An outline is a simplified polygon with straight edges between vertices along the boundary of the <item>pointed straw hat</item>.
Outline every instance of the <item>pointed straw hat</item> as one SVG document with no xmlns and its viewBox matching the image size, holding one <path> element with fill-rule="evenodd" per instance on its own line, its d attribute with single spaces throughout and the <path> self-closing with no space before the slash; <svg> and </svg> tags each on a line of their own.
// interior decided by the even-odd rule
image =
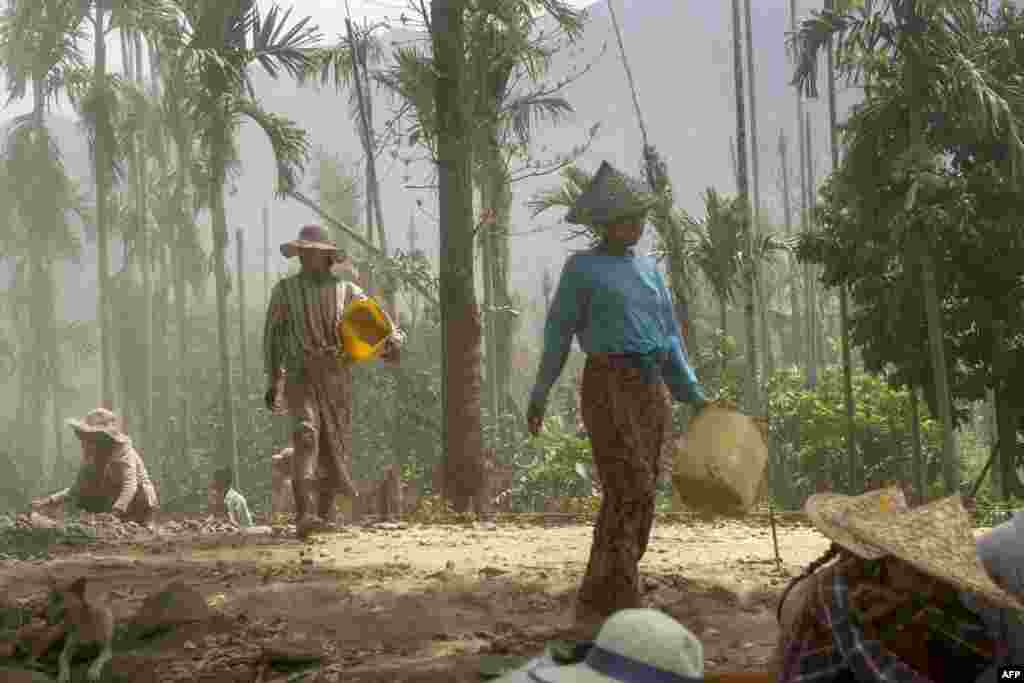
<svg viewBox="0 0 1024 683">
<path fill-rule="evenodd" d="M 909 510 L 895 502 L 894 489 L 885 489 L 873 498 L 865 496 L 847 497 L 845 505 L 836 495 L 823 506 L 820 500 L 814 504 L 815 512 L 829 528 L 854 539 L 855 548 L 849 548 L 853 553 L 867 549 L 900 559 L 926 574 L 949 584 L 960 590 L 976 594 L 995 605 L 1020 610 L 1024 605 L 994 583 L 979 560 L 969 515 L 958 494 Z M 833 538 L 839 545 L 844 545 L 843 539 Z"/>
<path fill-rule="evenodd" d="M 572 224 L 593 226 L 610 224 L 623 219 L 645 214 L 656 204 L 657 198 L 638 180 L 629 177 L 611 166 L 607 161 L 603 161 L 587 188 L 580 195 L 566 216 L 566 221 Z"/>
</svg>

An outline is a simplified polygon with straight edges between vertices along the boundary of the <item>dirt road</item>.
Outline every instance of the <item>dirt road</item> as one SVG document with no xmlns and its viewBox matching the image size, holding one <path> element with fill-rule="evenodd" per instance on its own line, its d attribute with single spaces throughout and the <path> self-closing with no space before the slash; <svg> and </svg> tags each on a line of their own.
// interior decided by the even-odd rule
<svg viewBox="0 0 1024 683">
<path fill-rule="evenodd" d="M 47 571 L 61 578 L 88 576 L 98 593 L 106 593 L 120 619 L 136 613 L 144 598 L 176 578 L 202 593 L 217 617 L 179 630 L 144 653 L 119 653 L 113 661 L 114 671 L 133 671 L 132 681 L 255 681 L 259 645 L 281 641 L 322 651 L 327 661 L 316 680 L 367 681 L 477 681 L 480 657 L 486 654 L 536 654 L 570 625 L 573 593 L 586 564 L 592 532 L 590 525 L 543 528 L 484 523 L 467 526 L 395 525 L 350 529 L 306 543 L 275 537 L 197 536 L 111 543 L 82 552 L 63 553 L 47 562 L 5 562 L 0 568 L 0 594 L 16 601 L 45 593 Z M 673 615 L 703 639 L 709 670 L 763 669 L 776 637 L 773 603 L 788 579 L 827 548 L 826 539 L 807 527 L 792 524 L 778 529 L 782 567 L 775 565 L 769 528 L 733 522 L 679 524 L 657 523 L 642 568 L 647 603 Z"/>
</svg>

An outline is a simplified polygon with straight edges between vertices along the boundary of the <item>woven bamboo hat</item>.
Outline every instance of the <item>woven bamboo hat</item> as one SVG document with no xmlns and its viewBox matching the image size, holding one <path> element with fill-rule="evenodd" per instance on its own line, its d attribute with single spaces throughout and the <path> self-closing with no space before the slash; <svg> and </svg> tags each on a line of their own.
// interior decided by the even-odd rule
<svg viewBox="0 0 1024 683">
<path fill-rule="evenodd" d="M 808 516 L 814 521 L 817 516 L 825 525 L 818 528 L 825 534 L 840 532 L 830 538 L 856 554 L 873 560 L 880 556 L 892 556 L 904 561 L 924 573 L 949 584 L 960 590 L 977 594 L 995 605 L 1024 610 L 1023 605 L 993 582 L 980 562 L 969 516 L 958 494 L 907 511 L 897 489 L 889 488 L 856 497 L 828 495 L 814 496 L 807 501 Z M 852 547 L 846 545 L 852 539 Z M 870 555 L 862 554 L 866 549 Z"/>
<path fill-rule="evenodd" d="M 610 165 L 607 161 L 603 161 L 587 188 L 578 198 L 566 216 L 566 221 L 572 224 L 594 226 L 610 224 L 622 219 L 646 214 L 656 202 L 656 197 L 648 191 L 643 183 L 627 176 Z"/>
</svg>

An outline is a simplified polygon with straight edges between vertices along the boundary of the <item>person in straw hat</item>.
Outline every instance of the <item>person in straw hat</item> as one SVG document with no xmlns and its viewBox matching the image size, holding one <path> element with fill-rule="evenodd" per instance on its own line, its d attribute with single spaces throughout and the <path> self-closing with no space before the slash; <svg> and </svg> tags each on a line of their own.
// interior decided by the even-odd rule
<svg viewBox="0 0 1024 683">
<path fill-rule="evenodd" d="M 335 522 L 337 495 L 359 496 L 349 471 L 350 464 L 352 383 L 349 364 L 338 361 L 345 351 L 337 330 L 339 318 L 347 304 L 367 296 L 360 287 L 335 275 L 331 269 L 343 261 L 340 250 L 322 226 L 308 225 L 301 228 L 297 239 L 281 245 L 281 254 L 287 258 L 299 257 L 301 272 L 280 280 L 272 289 L 265 323 L 264 350 L 268 387 L 265 398 L 268 409 L 275 411 L 280 398 L 293 422 L 292 482 L 298 535 L 304 537 Z M 397 362 L 404 335 L 396 329 L 385 345 L 381 358 Z"/>
<path fill-rule="evenodd" d="M 594 642 L 580 643 L 571 663 L 558 663 L 550 652 L 527 663 L 524 667 L 496 679 L 496 683 L 696 683 L 704 680 L 704 659 L 702 642 L 672 617 L 654 609 L 625 609 L 606 619 Z"/>
<path fill-rule="evenodd" d="M 656 199 L 639 184 L 604 162 L 565 218 L 569 223 L 590 226 L 601 238 L 597 247 L 571 255 L 565 264 L 546 320 L 543 353 L 528 407 L 528 430 L 535 436 L 540 430 L 550 390 L 562 371 L 575 336 L 587 357 L 581 385 L 581 414 L 591 442 L 595 466 L 604 493 L 586 573 L 577 597 L 576 620 L 581 631 L 592 631 L 605 617 L 621 609 L 641 607 L 638 564 L 646 549 L 652 525 L 660 457 L 671 415 L 670 397 L 695 404 L 699 408 L 705 404 L 704 393 L 686 359 L 671 296 L 653 258 L 636 254 L 634 250 L 643 233 L 646 217 Z"/>
<path fill-rule="evenodd" d="M 134 447 L 129 436 L 123 433 L 120 418 L 110 410 L 99 408 L 90 412 L 82 419 L 71 419 L 67 421 L 79 438 L 82 448 L 82 465 L 75 483 L 71 488 L 32 502 L 34 508 L 40 509 L 69 501 L 83 510 L 96 513 L 110 513 L 124 521 L 131 521 L 155 530 L 153 519 L 158 506 L 157 492 L 141 457 Z"/>
<path fill-rule="evenodd" d="M 780 639 L 770 668 L 780 683 L 801 681 L 926 682 L 983 680 L 1007 656 L 1005 634 L 993 633 L 974 613 L 964 607 L 963 596 L 969 595 L 982 604 L 1015 615 L 1024 605 L 994 582 L 979 561 L 969 516 L 957 495 L 909 510 L 899 488 L 886 488 L 855 497 L 829 493 L 812 495 L 804 510 L 814 527 L 833 542 L 830 548 L 785 590 L 779 604 Z"/>
</svg>

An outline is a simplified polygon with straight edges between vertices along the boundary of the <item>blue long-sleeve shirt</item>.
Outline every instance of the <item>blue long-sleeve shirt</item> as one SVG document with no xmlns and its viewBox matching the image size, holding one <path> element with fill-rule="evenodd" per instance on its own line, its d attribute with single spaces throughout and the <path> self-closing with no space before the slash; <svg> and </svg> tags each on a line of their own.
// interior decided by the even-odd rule
<svg viewBox="0 0 1024 683">
<path fill-rule="evenodd" d="M 585 353 L 667 354 L 668 359 L 661 369 L 662 376 L 675 400 L 693 402 L 704 401 L 703 391 L 689 364 L 667 286 L 652 257 L 636 256 L 631 250 L 624 255 L 612 254 L 599 247 L 571 255 L 563 268 L 545 325 L 543 354 L 530 401 L 532 413 L 543 414 L 551 388 L 562 371 L 575 335 Z"/>
</svg>

